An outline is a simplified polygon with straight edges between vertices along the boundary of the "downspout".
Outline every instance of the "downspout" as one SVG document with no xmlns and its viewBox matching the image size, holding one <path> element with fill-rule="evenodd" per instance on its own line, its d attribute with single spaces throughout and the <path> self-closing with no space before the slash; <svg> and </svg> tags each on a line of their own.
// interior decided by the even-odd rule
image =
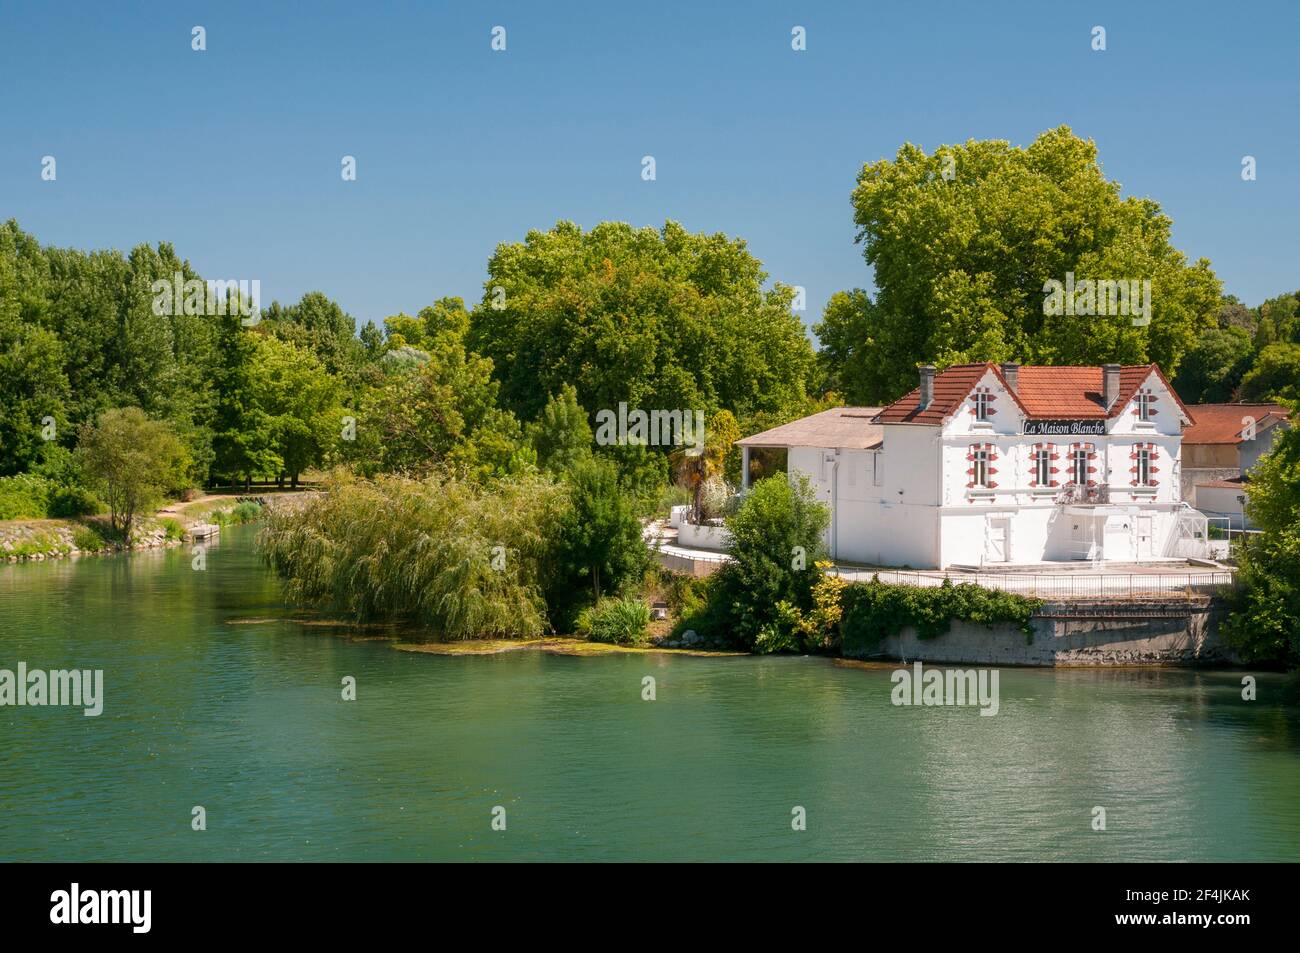
<svg viewBox="0 0 1300 953">
<path fill-rule="evenodd" d="M 835 451 L 835 457 L 831 465 L 830 475 L 831 479 L 831 510 L 830 533 L 830 555 L 833 560 L 837 558 L 838 491 L 838 474 L 839 452 L 838 447 Z"/>
</svg>

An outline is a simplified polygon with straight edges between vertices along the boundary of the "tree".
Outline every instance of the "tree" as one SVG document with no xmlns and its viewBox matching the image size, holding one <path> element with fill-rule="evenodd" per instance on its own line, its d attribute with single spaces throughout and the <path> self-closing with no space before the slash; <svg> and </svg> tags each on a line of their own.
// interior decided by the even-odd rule
<svg viewBox="0 0 1300 953">
<path fill-rule="evenodd" d="M 1283 431 L 1270 452 L 1252 469 L 1247 512 L 1262 532 L 1256 537 L 1249 537 L 1238 548 L 1239 590 L 1230 598 L 1230 611 L 1223 623 L 1225 638 L 1249 662 L 1261 661 L 1295 666 L 1300 660 L 1300 429 L 1293 428 Z"/>
<path fill-rule="evenodd" d="M 705 486 L 710 480 L 723 474 L 726 461 L 735 441 L 740 439 L 739 429 L 734 417 L 729 411 L 723 410 L 712 415 L 706 427 L 703 446 L 696 448 L 679 448 L 673 452 L 672 461 L 680 485 L 692 491 L 692 521 L 698 523 L 701 518 L 701 497 Z"/>
<path fill-rule="evenodd" d="M 78 449 L 79 462 L 85 473 L 96 485 L 109 508 L 112 528 L 129 544 L 136 515 L 161 499 L 165 491 L 179 489 L 187 479 L 190 462 L 184 447 L 164 422 L 150 420 L 140 408 L 127 407 L 104 411 L 95 423 L 83 426 Z"/>
<path fill-rule="evenodd" d="M 511 471 L 511 463 L 522 441 L 522 429 L 514 415 L 497 407 L 498 385 L 492 378 L 492 361 L 466 350 L 461 330 L 453 325 L 441 327 L 421 341 L 428 351 L 410 351 L 411 359 L 385 363 L 385 376 L 377 387 L 367 390 L 360 409 L 356 441 L 348 453 L 364 472 L 427 473 L 442 465 L 452 465 L 481 476 Z M 404 344 L 388 356 L 410 347 Z"/>
<path fill-rule="evenodd" d="M 865 261 L 873 267 L 878 294 L 873 305 L 834 298 L 822 323 L 834 332 L 855 324 L 853 310 L 871 317 L 868 336 L 858 327 L 848 345 L 833 336 L 830 345 L 849 358 L 850 378 L 842 386 L 858 402 L 873 404 L 895 399 L 913 386 L 916 364 L 1011 360 L 1041 364 L 1158 363 L 1172 375 L 1201 330 L 1213 325 L 1220 303 L 1220 284 L 1204 258 L 1191 265 L 1170 243 L 1171 221 L 1151 199 L 1120 198 L 1120 185 L 1102 176 L 1095 145 L 1060 127 L 1043 133 L 1027 148 L 1012 148 L 1006 141 L 990 140 L 941 147 L 931 154 L 906 143 L 894 158 L 864 165 L 851 198 Z M 1044 306 L 1047 281 L 1066 282 L 1071 273 L 1075 280 L 1151 281 L 1151 322 L 1135 324 L 1133 316 L 1046 316 Z"/>
<path fill-rule="evenodd" d="M 610 461 L 598 457 L 581 461 L 568 472 L 566 480 L 569 489 L 570 507 L 559 525 L 556 561 L 561 569 L 547 595 L 554 622 L 567 628 L 582 584 L 588 586 L 593 604 L 607 591 L 614 592 L 627 582 L 639 578 L 648 564 L 648 551 L 642 537 L 641 527 L 620 487 L 616 468 Z"/>
<path fill-rule="evenodd" d="M 747 412 L 783 406 L 803 396 L 814 357 L 800 320 L 791 311 L 793 290 L 781 285 L 764 292 L 765 273 L 742 241 L 722 235 L 692 234 L 673 221 L 656 230 L 607 221 L 586 232 L 570 222 L 561 222 L 549 231 L 530 231 L 523 243 L 500 244 L 489 261 L 484 298 L 471 315 L 467 346 L 492 360 L 504 407 L 526 421 L 536 418 L 546 400 L 566 383 L 574 386 L 579 404 L 589 411 L 616 410 L 622 401 L 632 408 Z"/>
<path fill-rule="evenodd" d="M 570 384 L 564 384 L 558 393 L 551 396 L 538 418 L 527 429 L 527 438 L 536 453 L 537 465 L 543 469 L 558 473 L 566 472 L 591 457 L 593 437 L 586 412 L 578 402 L 576 389 Z"/>
<path fill-rule="evenodd" d="M 311 352 L 332 375 L 351 381 L 362 358 L 363 345 L 357 337 L 355 320 L 336 303 L 319 291 L 306 293 L 296 304 L 285 306 L 274 302 L 262 312 L 260 326 L 263 331 Z"/>
<path fill-rule="evenodd" d="M 1184 403 L 1224 403 L 1232 400 L 1255 354 L 1250 335 L 1243 327 L 1231 326 L 1225 329 L 1212 328 L 1203 332 L 1196 344 L 1187 354 L 1172 384 Z"/>
<path fill-rule="evenodd" d="M 822 382 L 824 389 L 836 392 L 851 405 L 867 405 L 880 398 L 872 383 L 879 372 L 866 364 L 876 349 L 873 337 L 878 316 L 874 303 L 866 291 L 855 289 L 848 292 L 835 292 L 826 304 L 821 322 L 813 327 L 820 344 L 817 359 L 823 375 Z"/>
<path fill-rule="evenodd" d="M 730 560 L 720 568 L 710 586 L 709 597 L 725 630 L 745 649 L 753 650 L 761 632 L 772 625 L 783 624 L 780 605 L 807 611 L 811 606 L 811 593 L 820 573 L 815 564 L 824 554 L 823 534 L 830 520 L 828 508 L 817 500 L 808 479 L 801 475 L 793 481 L 781 474 L 757 481 L 726 524 L 731 535 Z"/>
<path fill-rule="evenodd" d="M 156 311 L 153 285 L 158 279 L 191 281 L 198 278 L 167 244 L 137 246 L 125 257 L 118 251 L 83 251 L 44 247 L 12 220 L 0 227 L 0 472 L 31 467 L 37 446 L 49 439 L 71 449 L 78 428 L 109 406 L 137 405 L 153 418 L 169 420 L 201 466 L 209 460 L 214 330 L 205 313 L 187 313 L 184 306 Z"/>
<path fill-rule="evenodd" d="M 1282 342 L 1267 345 L 1259 354 L 1251 370 L 1246 374 L 1241 383 L 1242 398 L 1247 401 L 1300 401 L 1300 345 Z"/>
<path fill-rule="evenodd" d="M 258 338 L 255 332 L 243 326 L 237 313 L 212 319 L 218 323 L 217 366 L 215 373 L 216 408 L 213 426 L 213 478 L 242 479 L 247 487 L 255 475 L 273 475 L 280 472 L 283 462 L 275 450 L 276 436 L 271 415 L 259 406 L 255 381 Z"/>
<path fill-rule="evenodd" d="M 312 353 L 274 337 L 264 336 L 257 339 L 249 380 L 256 406 L 269 417 L 273 449 L 282 464 L 281 483 L 284 473 L 290 477 L 291 485 L 296 488 L 300 473 L 309 467 L 320 465 L 329 449 L 336 446 L 340 432 L 341 409 L 338 402 L 339 385 Z"/>
</svg>

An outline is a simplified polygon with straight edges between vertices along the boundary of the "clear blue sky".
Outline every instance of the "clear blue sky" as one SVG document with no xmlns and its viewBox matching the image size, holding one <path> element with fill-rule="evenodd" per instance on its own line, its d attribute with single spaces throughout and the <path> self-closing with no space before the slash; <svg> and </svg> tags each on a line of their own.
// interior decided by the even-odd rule
<svg viewBox="0 0 1300 953">
<path fill-rule="evenodd" d="M 565 218 L 589 226 L 606 219 L 658 226 L 671 217 L 691 229 L 742 236 L 773 278 L 808 288 L 810 324 L 831 292 L 872 284 L 854 237 L 849 195 L 862 163 L 893 155 L 904 140 L 927 148 L 975 137 L 1024 143 L 1061 122 L 1098 143 L 1104 171 L 1130 194 L 1155 198 L 1175 221 L 1174 243 L 1192 258 L 1208 256 L 1229 291 L 1249 303 L 1300 286 L 1300 3 L 955 3 L 451 2 L 391 3 L 22 3 L 0 0 L 0 56 L 6 87 L 0 102 L 0 218 L 13 217 L 45 243 L 94 249 L 168 240 L 207 277 L 261 278 L 264 302 L 324 290 L 363 323 L 452 294 L 478 300 L 493 247 Z M 357 156 L 358 181 L 341 181 L 340 159 Z M 57 182 L 40 181 L 40 159 L 57 157 Z M 1258 181 L 1240 180 L 1244 154 L 1258 158 Z M 491 52 L 490 30 L 506 26 L 508 51 Z M 807 27 L 807 52 L 790 50 L 790 29 Z M 190 49 L 191 26 L 207 28 L 207 52 Z M 640 159 L 656 156 L 658 181 L 642 182 Z M 1107 51 L 1090 50 L 1091 27 L 1107 28 Z"/>
</svg>

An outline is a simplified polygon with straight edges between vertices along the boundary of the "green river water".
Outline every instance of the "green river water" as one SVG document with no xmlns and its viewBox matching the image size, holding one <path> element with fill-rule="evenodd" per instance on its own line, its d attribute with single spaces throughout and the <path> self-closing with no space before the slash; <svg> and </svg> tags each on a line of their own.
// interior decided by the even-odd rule
<svg viewBox="0 0 1300 953">
<path fill-rule="evenodd" d="M 0 860 L 184 860 L 1300 860 L 1300 715 L 1271 701 L 1281 680 L 1260 676 L 1260 702 L 1241 701 L 1240 673 L 1157 670 L 1001 670 L 999 714 L 981 718 L 977 708 L 894 707 L 888 670 L 851 667 L 816 658 L 708 658 L 647 654 L 578 658 L 525 651 L 468 658 L 411 653 L 290 622 L 275 580 L 256 559 L 251 528 L 234 528 L 196 572 L 186 550 L 0 566 L 0 669 L 103 669 L 105 702 L 99 718 L 75 708 L 0 707 Z M 342 701 L 340 682 L 348 674 L 357 679 L 357 701 Z M 207 830 L 190 829 L 195 805 L 207 809 Z M 1107 809 L 1105 832 L 1091 830 L 1094 805 Z M 656 701 L 641 700 L 644 676 L 656 678 Z M 806 809 L 807 830 L 791 830 L 795 806 Z M 505 807 L 506 830 L 490 827 L 495 806 Z"/>
</svg>

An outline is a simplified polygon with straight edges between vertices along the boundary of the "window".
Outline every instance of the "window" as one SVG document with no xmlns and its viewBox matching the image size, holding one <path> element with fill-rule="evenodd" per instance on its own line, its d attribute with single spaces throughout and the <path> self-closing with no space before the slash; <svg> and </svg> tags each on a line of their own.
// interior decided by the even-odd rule
<svg viewBox="0 0 1300 953">
<path fill-rule="evenodd" d="M 1046 449 L 1037 449 L 1034 453 L 1034 481 L 1037 486 L 1048 486 L 1051 482 L 1050 451 Z"/>
<path fill-rule="evenodd" d="M 1137 450 L 1137 483 L 1141 486 L 1152 486 L 1151 479 L 1152 451 L 1146 448 L 1142 448 Z"/>
<path fill-rule="evenodd" d="M 989 421 L 989 412 L 992 400 L 991 394 L 984 392 L 977 392 L 974 396 L 974 403 L 975 419 L 978 421 Z"/>
<path fill-rule="evenodd" d="M 989 487 L 989 451 L 980 449 L 972 452 L 972 480 L 973 486 L 985 488 Z"/>
<path fill-rule="evenodd" d="M 1088 482 L 1089 452 L 1086 448 L 1074 448 L 1071 453 L 1071 481 L 1080 486 L 1086 486 Z"/>
<path fill-rule="evenodd" d="M 1155 399 L 1153 394 L 1146 392 L 1141 392 L 1136 396 L 1139 421 L 1151 421 L 1153 414 L 1153 410 Z"/>
</svg>

